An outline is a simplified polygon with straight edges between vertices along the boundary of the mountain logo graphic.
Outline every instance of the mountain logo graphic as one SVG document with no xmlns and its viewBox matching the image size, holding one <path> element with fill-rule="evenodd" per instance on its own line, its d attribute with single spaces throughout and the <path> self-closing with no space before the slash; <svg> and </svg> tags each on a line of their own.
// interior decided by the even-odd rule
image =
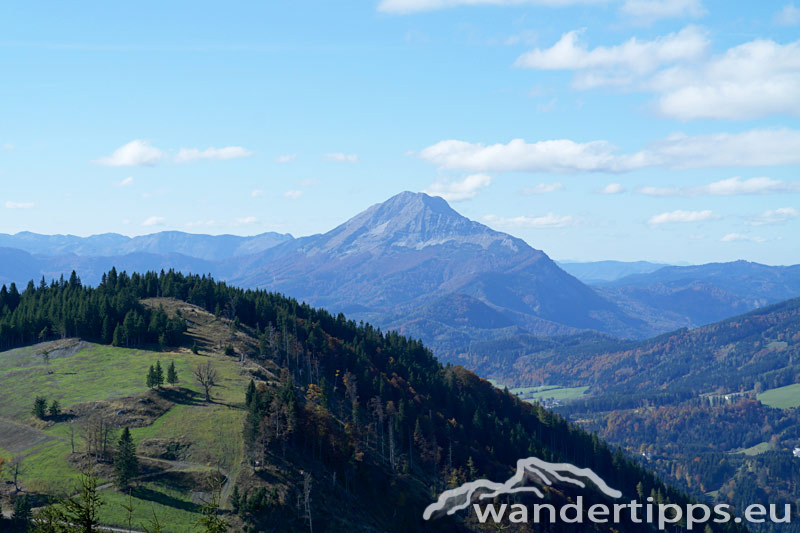
<svg viewBox="0 0 800 533">
<path fill-rule="evenodd" d="M 567 463 L 550 463 L 534 457 L 517 460 L 516 474 L 503 483 L 482 479 L 466 483 L 454 489 L 447 490 L 440 495 L 437 501 L 426 508 L 423 514 L 424 520 L 429 520 L 433 517 L 453 514 L 468 507 L 476 495 L 479 500 L 490 499 L 500 495 L 526 492 L 535 494 L 539 498 L 545 497 L 539 488 L 530 484 L 533 480 L 550 486 L 555 482 L 568 483 L 584 489 L 587 485 L 580 479 L 588 479 L 609 498 L 620 499 L 623 493 L 610 487 L 590 469 L 577 467 Z"/>
</svg>

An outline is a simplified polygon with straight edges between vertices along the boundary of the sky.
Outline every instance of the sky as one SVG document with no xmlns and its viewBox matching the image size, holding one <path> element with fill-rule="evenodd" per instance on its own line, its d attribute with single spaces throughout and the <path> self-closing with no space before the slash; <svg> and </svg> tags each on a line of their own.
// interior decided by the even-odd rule
<svg viewBox="0 0 800 533">
<path fill-rule="evenodd" d="M 770 264 L 800 264 L 800 3 L 700 0 L 378 0 L 297 2 L 45 2 L 3 3 L 0 16 L 0 232 L 140 235 L 164 230 L 250 235 L 271 230 L 301 236 L 327 231 L 371 205 L 407 189 L 442 196 L 463 215 L 518 237 L 558 260 L 643 260 L 697 263 L 743 259 Z"/>
</svg>

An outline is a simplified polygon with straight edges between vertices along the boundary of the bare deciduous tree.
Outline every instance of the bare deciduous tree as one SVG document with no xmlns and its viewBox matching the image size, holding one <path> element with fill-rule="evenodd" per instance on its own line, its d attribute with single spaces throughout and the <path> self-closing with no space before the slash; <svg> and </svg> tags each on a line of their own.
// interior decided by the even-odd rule
<svg viewBox="0 0 800 533">
<path fill-rule="evenodd" d="M 75 453 L 75 433 L 74 424 L 71 420 L 68 425 L 70 438 L 71 452 L 71 453 Z"/>
<path fill-rule="evenodd" d="M 16 455 L 10 460 L 8 469 L 14 485 L 15 493 L 19 492 L 18 480 L 19 476 L 23 473 L 23 456 L 19 455 Z"/>
<path fill-rule="evenodd" d="M 217 384 L 218 375 L 216 369 L 212 366 L 211 361 L 209 361 L 197 365 L 193 372 L 199 384 L 203 387 L 205 394 L 205 399 L 208 403 L 212 400 L 210 394 L 211 388 Z"/>
<path fill-rule="evenodd" d="M 96 461 L 107 458 L 108 454 L 108 446 L 111 434 L 113 428 L 107 419 L 101 414 L 97 414 L 91 416 L 82 423 L 80 429 L 86 448 L 87 455 L 93 455 Z"/>
<path fill-rule="evenodd" d="M 312 517 L 311 512 L 311 491 L 312 477 L 310 472 L 303 472 L 303 487 L 304 509 L 305 517 L 308 523 L 310 533 L 313 533 Z"/>
</svg>

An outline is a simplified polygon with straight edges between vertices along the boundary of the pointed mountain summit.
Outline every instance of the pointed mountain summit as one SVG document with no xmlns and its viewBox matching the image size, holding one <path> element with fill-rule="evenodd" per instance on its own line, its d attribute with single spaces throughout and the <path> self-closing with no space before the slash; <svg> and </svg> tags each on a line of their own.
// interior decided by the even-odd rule
<svg viewBox="0 0 800 533">
<path fill-rule="evenodd" d="M 452 209 L 443 198 L 405 191 L 382 203 L 374 205 L 333 230 L 325 234 L 325 239 L 310 248 L 316 251 L 334 252 L 344 254 L 366 252 L 385 252 L 394 248 L 422 249 L 426 247 L 447 244 L 472 244 L 485 249 L 495 243 L 515 251 L 523 242 L 508 235 L 496 232 L 483 225 L 468 219 Z"/>
<path fill-rule="evenodd" d="M 382 203 L 374 205 L 327 233 L 303 238 L 277 246 L 250 260 L 232 281 L 239 284 L 270 289 L 294 296 L 311 304 L 349 313 L 383 327 L 391 327 L 429 340 L 437 338 L 447 343 L 463 336 L 463 329 L 483 321 L 479 317 L 493 316 L 485 327 L 488 337 L 511 334 L 517 329 L 539 334 L 564 334 L 583 329 L 593 329 L 626 336 L 639 335 L 646 324 L 625 314 L 615 305 L 561 269 L 544 253 L 521 240 L 464 217 L 450 207 L 444 199 L 421 193 L 403 192 Z"/>
</svg>

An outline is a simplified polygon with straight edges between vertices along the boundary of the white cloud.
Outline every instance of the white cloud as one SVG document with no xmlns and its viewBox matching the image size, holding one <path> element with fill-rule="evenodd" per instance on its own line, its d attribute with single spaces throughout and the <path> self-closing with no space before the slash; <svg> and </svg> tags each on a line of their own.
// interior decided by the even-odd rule
<svg viewBox="0 0 800 533">
<path fill-rule="evenodd" d="M 262 197 L 264 194 L 264 190 L 260 189 L 255 189 L 251 191 L 250 196 L 254 198 Z"/>
<path fill-rule="evenodd" d="M 166 157 L 165 153 L 159 149 L 152 146 L 146 141 L 140 140 L 134 140 L 117 149 L 109 156 L 98 159 L 94 163 L 106 166 L 120 167 L 125 166 L 150 166 L 154 165 Z"/>
<path fill-rule="evenodd" d="M 292 200 L 296 200 L 300 198 L 302 196 L 303 192 L 302 190 L 289 190 L 284 193 L 284 197 L 285 197 Z"/>
<path fill-rule="evenodd" d="M 690 136 L 682 134 L 675 134 L 653 144 L 649 151 L 660 164 L 674 168 L 742 167 L 792 165 L 800 163 L 800 152 L 797 148 L 800 144 L 800 131 L 785 129 L 757 129 L 734 134 L 725 133 Z"/>
<path fill-rule="evenodd" d="M 459 181 L 437 181 L 427 188 L 424 192 L 430 195 L 439 196 L 448 201 L 456 202 L 466 200 L 475 197 L 478 191 L 483 188 L 487 187 L 491 184 L 492 178 L 485 174 L 478 173 L 470 175 Z"/>
<path fill-rule="evenodd" d="M 783 7 L 780 12 L 777 13 L 775 17 L 775 21 L 778 25 L 785 26 L 794 26 L 800 24 L 800 10 L 795 6 L 793 2 L 790 3 Z"/>
<path fill-rule="evenodd" d="M 381 0 L 378 6 L 378 11 L 393 14 L 407 14 L 419 12 L 431 11 L 462 6 L 478 6 L 482 5 L 493 6 L 504 6 L 537 5 L 555 7 L 583 4 L 596 4 L 605 3 L 609 0 Z"/>
<path fill-rule="evenodd" d="M 573 224 L 574 220 L 572 216 L 564 215 L 558 215 L 550 212 L 541 216 L 520 216 L 507 218 L 489 214 L 483 217 L 483 220 L 489 224 L 495 225 L 499 227 L 547 229 L 548 228 L 562 228 Z"/>
<path fill-rule="evenodd" d="M 30 209 L 36 206 L 33 202 L 22 202 L 6 201 L 4 206 L 8 209 Z"/>
<path fill-rule="evenodd" d="M 165 221 L 165 217 L 155 216 L 151 216 L 142 222 L 141 226 L 160 226 L 164 225 Z"/>
<path fill-rule="evenodd" d="M 703 16 L 708 13 L 699 0 L 626 0 L 620 10 L 625 14 L 631 16 L 642 22 L 649 23 L 659 19 L 676 18 L 698 18 Z"/>
<path fill-rule="evenodd" d="M 772 224 L 779 224 L 787 222 L 787 221 L 800 218 L 800 211 L 791 207 L 786 207 L 773 210 L 768 210 L 752 218 L 747 224 L 758 226 Z"/>
<path fill-rule="evenodd" d="M 236 218 L 234 222 L 235 224 L 236 225 L 247 225 L 256 223 L 258 220 L 256 217 L 252 216 L 246 216 L 248 217 L 244 217 Z"/>
<path fill-rule="evenodd" d="M 307 178 L 309 179 L 304 179 L 297 182 L 299 186 L 306 187 L 312 187 L 317 186 L 322 184 L 322 183 L 319 179 L 313 178 Z"/>
<path fill-rule="evenodd" d="M 765 242 L 764 238 L 737 233 L 730 233 L 723 236 L 720 240 L 724 242 L 746 241 L 760 243 Z"/>
<path fill-rule="evenodd" d="M 134 181 L 134 177 L 127 177 L 125 178 L 119 182 L 117 184 L 118 187 L 127 187 L 133 185 Z"/>
<path fill-rule="evenodd" d="M 630 156 L 618 155 L 614 146 L 606 141 L 596 141 L 585 143 L 579 143 L 565 139 L 541 141 L 529 144 L 523 139 L 515 139 L 506 144 L 485 145 L 456 140 L 442 141 L 424 149 L 419 153 L 422 158 L 441 167 L 478 172 L 510 172 L 515 171 L 538 172 L 568 172 L 593 171 L 620 172 L 648 166 L 638 155 Z"/>
<path fill-rule="evenodd" d="M 297 155 L 298 154 L 283 154 L 275 158 L 275 162 L 283 164 L 291 163 L 292 162 L 296 159 Z"/>
<path fill-rule="evenodd" d="M 524 195 L 538 195 L 545 194 L 553 192 L 560 190 L 564 188 L 563 184 L 556 182 L 551 183 L 540 183 L 532 187 L 523 189 L 521 192 Z"/>
<path fill-rule="evenodd" d="M 586 45 L 578 42 L 582 30 L 571 31 L 562 35 L 559 41 L 549 48 L 544 49 L 536 48 L 520 56 L 514 64 L 518 67 L 545 70 L 571 70 L 586 71 L 574 83 L 580 88 L 587 88 L 608 85 L 614 86 L 631 84 L 634 80 L 651 73 L 664 65 L 685 61 L 698 59 L 706 52 L 709 43 L 704 31 L 694 26 L 688 26 L 680 31 L 649 41 L 632 38 L 622 44 L 614 46 L 600 46 L 590 50 Z"/>
<path fill-rule="evenodd" d="M 238 146 L 227 146 L 229 147 L 218 148 L 210 147 L 204 150 L 200 150 L 196 148 L 181 148 L 175 158 L 176 163 L 183 163 L 201 160 L 228 160 L 248 157 L 254 154 L 242 147 Z"/>
<path fill-rule="evenodd" d="M 800 40 L 783 45 L 770 40 L 755 40 L 734 47 L 698 66 L 688 65 L 676 67 L 660 73 L 647 83 L 647 88 L 661 94 L 655 106 L 661 114 L 682 120 L 705 118 L 726 119 L 750 119 L 773 114 L 786 114 L 800 116 L 800 51 Z"/>
<path fill-rule="evenodd" d="M 648 221 L 649 224 L 654 225 L 658 225 L 668 223 L 676 223 L 699 222 L 719 218 L 711 210 L 693 211 L 676 210 L 676 211 L 662 213 L 652 216 Z"/>
<path fill-rule="evenodd" d="M 15 149 L 15 145 L 11 143 L 4 143 L 1 148 L 2 150 L 11 151 Z"/>
<path fill-rule="evenodd" d="M 665 197 L 670 196 L 676 196 L 691 197 L 708 195 L 715 196 L 749 195 L 800 192 L 800 182 L 786 182 L 765 177 L 756 177 L 743 180 L 739 176 L 714 182 L 707 185 L 692 187 L 656 187 L 648 186 L 640 188 L 637 192 L 644 195 Z"/>
<path fill-rule="evenodd" d="M 505 144 L 487 145 L 456 140 L 445 140 L 423 149 L 418 156 L 442 168 L 461 170 L 471 172 L 549 172 L 554 173 L 591 172 L 624 172 L 648 167 L 689 168 L 768 166 L 800 164 L 800 131 L 786 129 L 752 130 L 734 134 L 725 133 L 691 136 L 675 134 L 651 144 L 646 150 L 622 155 L 612 143 L 602 140 L 580 143 L 565 139 L 540 141 L 529 143 L 522 139 L 515 139 Z"/>
<path fill-rule="evenodd" d="M 705 31 L 695 26 L 688 26 L 680 31 L 650 40 L 630 39 L 620 44 L 590 48 L 580 40 L 582 29 L 563 34 L 559 41 L 549 48 L 536 48 L 520 56 L 514 64 L 519 67 L 543 70 L 575 70 L 573 85 L 579 89 L 607 87 L 648 92 L 655 94 L 654 110 L 665 116 L 682 120 L 707 118 L 718 119 L 749 119 L 776 114 L 800 115 L 800 41 L 782 44 L 766 39 L 757 39 L 736 45 L 719 54 L 709 57 L 709 41 Z M 703 9 L 698 2 L 690 0 L 628 0 L 623 10 L 666 14 L 681 7 L 697 14 Z M 788 15 L 781 20 L 791 21 L 794 7 L 791 3 L 784 9 Z"/>
<path fill-rule="evenodd" d="M 326 159 L 330 161 L 342 162 L 351 163 L 357 163 L 359 158 L 357 154 L 333 153 L 329 153 L 325 155 Z"/>
<path fill-rule="evenodd" d="M 598 191 L 601 194 L 611 195 L 618 194 L 622 193 L 626 191 L 625 187 L 618 183 L 610 183 Z"/>
</svg>

